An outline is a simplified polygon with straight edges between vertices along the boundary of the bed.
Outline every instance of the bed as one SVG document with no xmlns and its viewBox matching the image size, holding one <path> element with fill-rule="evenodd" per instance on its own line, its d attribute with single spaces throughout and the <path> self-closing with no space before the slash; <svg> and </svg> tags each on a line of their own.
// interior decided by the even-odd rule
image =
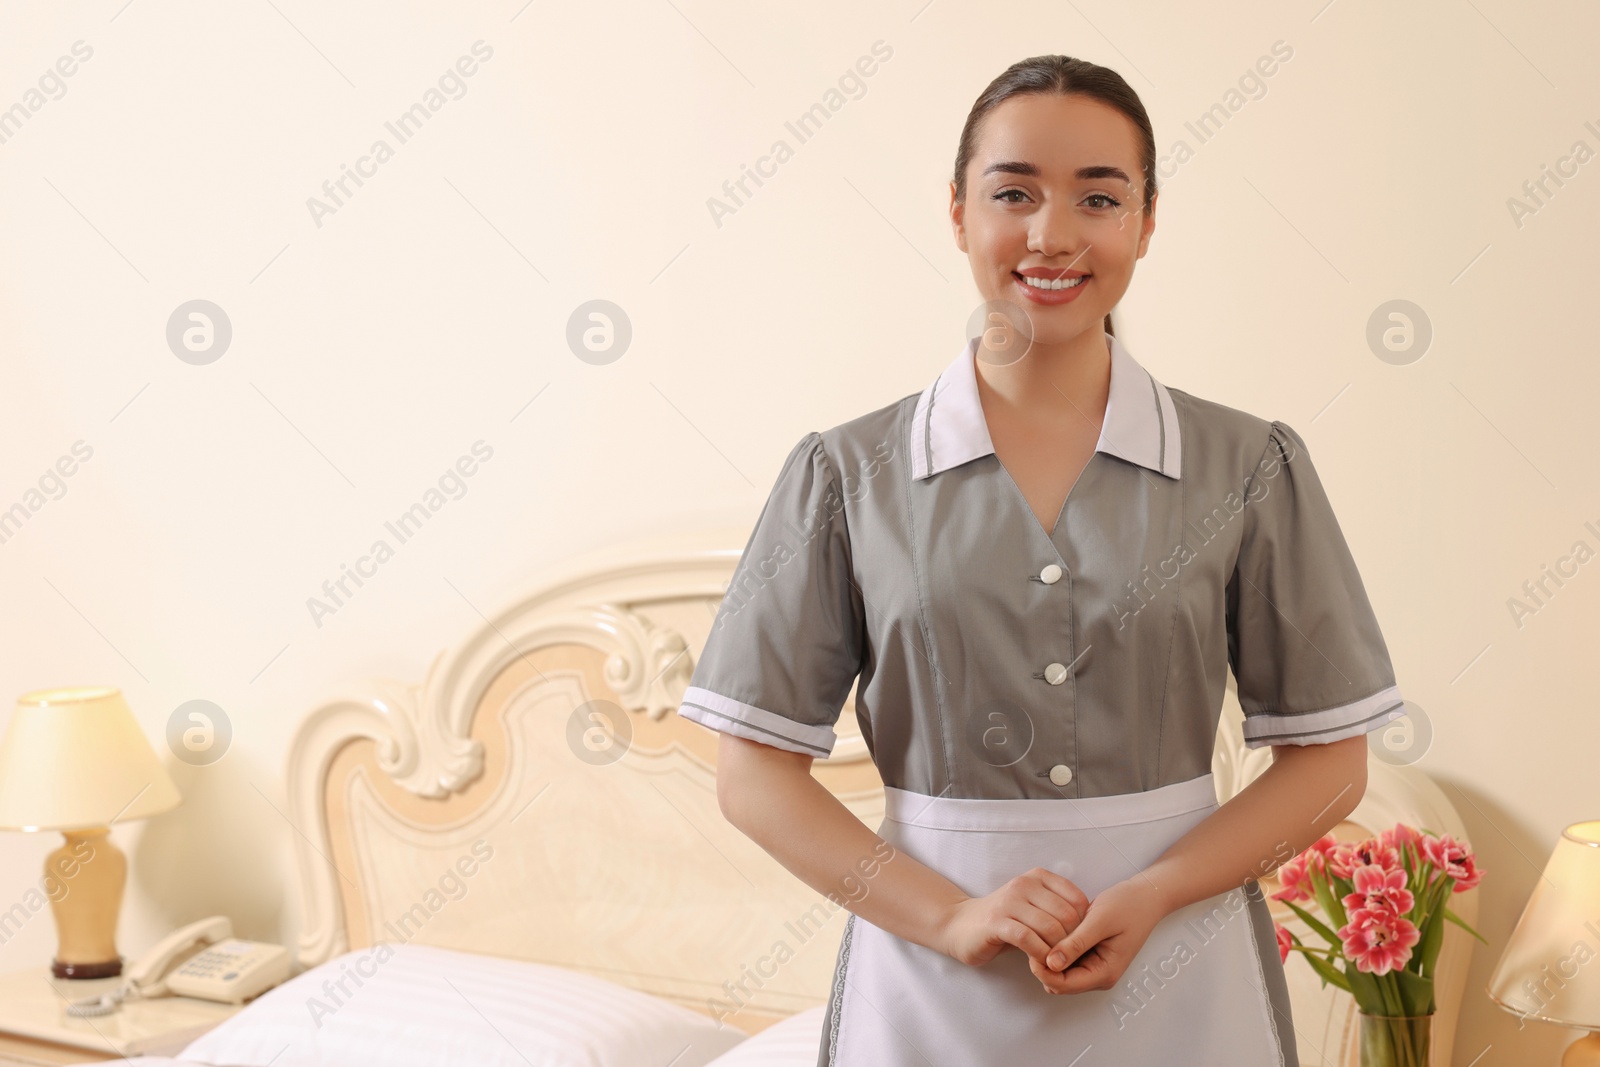
<svg viewBox="0 0 1600 1067">
<path fill-rule="evenodd" d="M 133 1060 L 137 1064 L 225 1062 L 290 1067 L 353 1056 L 367 1062 L 415 1062 L 771 1065 L 814 1065 L 832 970 L 847 913 L 794 878 L 721 817 L 715 794 L 716 735 L 674 713 L 739 555 L 744 533 L 731 531 L 594 555 L 543 575 L 439 653 L 419 681 L 357 681 L 306 713 L 293 740 L 286 769 L 301 907 L 297 975 L 170 1060 Z M 1352 837 L 1402 821 L 1464 836 L 1464 827 L 1445 795 L 1421 770 L 1372 760 L 1368 793 L 1337 836 Z M 1287 969 L 1303 1066 L 1357 1064 L 1354 1003 L 1291 956 Z M 858 817 L 875 828 L 883 816 L 883 790 L 846 704 L 835 753 L 812 771 Z M 1220 800 L 1233 795 L 1270 763 L 1270 749 L 1246 749 L 1230 684 L 1213 763 Z M 1449 1059 L 1473 939 L 1452 924 L 1441 949 L 1436 1062 Z M 1476 921 L 1476 890 L 1451 902 L 1468 923 Z M 1272 902 L 1280 922 L 1305 933 L 1285 907 Z M 337 1030 L 343 1046 L 317 1050 Z"/>
</svg>

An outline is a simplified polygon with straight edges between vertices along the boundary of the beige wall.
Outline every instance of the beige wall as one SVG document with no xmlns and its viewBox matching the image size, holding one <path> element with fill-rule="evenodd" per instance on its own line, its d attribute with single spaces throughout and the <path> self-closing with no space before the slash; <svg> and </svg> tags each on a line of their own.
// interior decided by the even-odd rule
<svg viewBox="0 0 1600 1067">
<path fill-rule="evenodd" d="M 799 437 L 918 390 L 953 357 L 977 294 L 945 218 L 948 174 L 964 114 L 986 82 L 1018 57 L 1063 50 L 1117 67 L 1146 99 L 1163 154 L 1185 141 L 1193 155 L 1167 166 L 1154 241 L 1118 314 L 1131 351 L 1170 385 L 1289 423 L 1306 437 L 1367 580 L 1407 697 L 1429 716 L 1436 736 L 1422 763 L 1461 809 L 1489 874 L 1457 1063 L 1550 1062 L 1569 1035 L 1490 1009 L 1482 985 L 1562 825 L 1600 815 L 1591 766 L 1598 739 L 1590 695 L 1600 564 L 1584 567 L 1519 626 L 1507 602 L 1600 526 L 1590 425 L 1597 380 L 1591 332 L 1600 163 L 1581 168 L 1537 211 L 1517 219 L 1508 204 L 1578 144 L 1600 147 L 1594 11 L 1576 7 L 1305 5 L 812 4 L 767 11 L 735 3 L 319 5 L 112 1 L 7 5 L 0 18 L 0 106 L 28 111 L 0 144 L 1 506 L 39 504 L 0 547 L 0 701 L 37 686 L 96 682 L 121 686 L 156 744 L 185 700 L 213 700 L 232 721 L 232 749 L 210 768 L 168 760 L 188 803 L 162 819 L 115 832 L 133 860 L 120 946 L 131 957 L 179 921 L 228 911 L 246 936 L 293 941 L 294 911 L 281 763 L 297 716 L 352 676 L 420 677 L 436 650 L 500 604 L 544 561 L 657 529 L 754 520 L 779 462 Z M 493 454 L 336 612 L 315 621 L 307 602 L 351 564 L 480 440 Z M 602 367 L 577 359 L 564 338 L 575 307 L 600 297 L 625 309 L 634 337 L 623 358 Z M 1425 357 L 1401 367 L 1377 359 L 1364 340 L 1369 317 L 1395 298 L 1419 305 L 1435 332 Z M 194 298 L 216 302 L 233 324 L 230 348 L 203 367 L 177 359 L 164 337 L 169 315 Z M 481 40 L 492 52 L 405 144 L 385 129 Z M 55 835 L 0 834 L 0 908 L 24 898 Z M 805 145 L 785 129 L 877 45 L 876 68 Z M 742 206 L 718 218 L 707 204 L 782 137 L 796 149 Z M 394 150 L 334 211 L 316 217 L 306 202 L 384 138 Z M 43 964 L 55 942 L 47 911 L 0 945 L 0 968 Z M 30 501 L 29 491 L 80 440 L 93 451 L 62 484 Z M 1227 121 L 1203 144 L 1187 126 L 1219 104 Z M 1293 53 L 1253 86 L 1240 80 L 1275 49 Z"/>
</svg>

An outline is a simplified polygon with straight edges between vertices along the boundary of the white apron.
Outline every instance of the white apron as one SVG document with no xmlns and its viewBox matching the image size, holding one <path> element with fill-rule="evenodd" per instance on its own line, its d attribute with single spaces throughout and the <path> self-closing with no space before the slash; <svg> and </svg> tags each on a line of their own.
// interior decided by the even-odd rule
<svg viewBox="0 0 1600 1067">
<path fill-rule="evenodd" d="M 1156 927 L 1113 990 L 1049 995 L 1029 969 L 1027 956 L 1010 946 L 982 967 L 972 967 L 931 949 L 903 940 L 851 914 L 843 936 L 819 1054 L 819 1067 L 1006 1067 L 1115 1065 L 1119 1067 L 1298 1067 L 1282 967 L 1260 886 L 1254 882 L 1170 913 Z M 1201 777 L 1144 792 L 1078 799 L 965 799 L 933 797 L 888 787 L 880 836 L 975 897 L 987 894 L 1035 865 L 1071 878 L 1091 900 L 1104 889 L 1137 873 L 1218 807 L 1211 773 Z"/>
</svg>

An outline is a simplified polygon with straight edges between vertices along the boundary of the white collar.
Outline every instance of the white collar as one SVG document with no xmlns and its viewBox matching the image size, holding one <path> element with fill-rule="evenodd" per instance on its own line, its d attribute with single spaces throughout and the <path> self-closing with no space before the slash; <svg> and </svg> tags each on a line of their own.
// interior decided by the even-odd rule
<svg viewBox="0 0 1600 1067">
<path fill-rule="evenodd" d="M 1111 358 L 1109 394 L 1102 427 L 1095 451 L 1114 455 L 1178 480 L 1181 469 L 1181 439 L 1174 405 L 1169 391 L 1129 354 L 1118 338 L 1106 332 Z M 922 479 L 994 452 L 980 400 L 975 369 L 975 352 L 978 338 L 970 338 L 956 359 L 921 393 L 913 414 L 912 478 Z"/>
</svg>

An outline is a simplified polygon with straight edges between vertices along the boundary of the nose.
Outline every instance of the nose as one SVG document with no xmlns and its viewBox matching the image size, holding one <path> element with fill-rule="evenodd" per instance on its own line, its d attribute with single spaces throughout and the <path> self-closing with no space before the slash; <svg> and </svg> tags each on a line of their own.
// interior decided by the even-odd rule
<svg viewBox="0 0 1600 1067">
<path fill-rule="evenodd" d="M 1028 242 L 1031 251 L 1061 266 L 1076 267 L 1077 262 L 1087 253 L 1089 246 L 1079 231 L 1078 218 L 1072 204 L 1058 200 L 1047 203 L 1032 214 Z"/>
</svg>

